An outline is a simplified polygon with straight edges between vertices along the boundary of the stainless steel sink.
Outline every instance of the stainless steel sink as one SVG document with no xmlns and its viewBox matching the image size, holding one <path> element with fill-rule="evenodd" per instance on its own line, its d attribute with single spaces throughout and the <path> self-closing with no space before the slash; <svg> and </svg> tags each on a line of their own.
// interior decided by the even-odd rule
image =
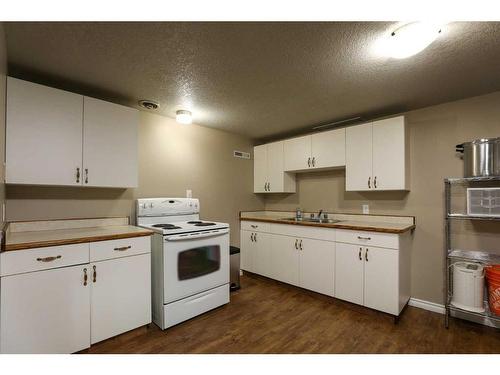
<svg viewBox="0 0 500 375">
<path fill-rule="evenodd" d="M 310 218 L 306 218 L 298 219 L 294 217 L 290 218 L 283 218 L 282 220 L 298 222 L 320 223 L 327 223 L 329 224 L 336 223 L 340 222 L 340 220 L 330 219 Z"/>
</svg>

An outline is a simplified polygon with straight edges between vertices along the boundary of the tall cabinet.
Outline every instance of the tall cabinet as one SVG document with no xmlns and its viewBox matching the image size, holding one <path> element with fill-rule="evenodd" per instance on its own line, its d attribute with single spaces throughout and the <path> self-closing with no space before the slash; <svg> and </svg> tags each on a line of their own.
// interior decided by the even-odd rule
<svg viewBox="0 0 500 375">
<path fill-rule="evenodd" d="M 30 82 L 8 77 L 7 84 L 6 147 L 6 183 L 13 184 L 118 187 L 137 187 L 137 142 L 138 110 Z"/>
<path fill-rule="evenodd" d="M 409 139 L 404 116 L 400 116 L 346 128 L 346 191 L 403 190 L 409 190 L 410 175 L 409 170 Z"/>
</svg>

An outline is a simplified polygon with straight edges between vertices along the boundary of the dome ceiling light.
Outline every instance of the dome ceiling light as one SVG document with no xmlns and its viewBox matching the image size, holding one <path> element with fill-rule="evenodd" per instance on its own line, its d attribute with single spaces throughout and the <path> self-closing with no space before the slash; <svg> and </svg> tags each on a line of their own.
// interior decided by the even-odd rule
<svg viewBox="0 0 500 375">
<path fill-rule="evenodd" d="M 180 110 L 176 111 L 176 120 L 178 123 L 185 124 L 191 124 L 192 122 L 192 114 L 190 111 L 184 110 Z"/>
</svg>

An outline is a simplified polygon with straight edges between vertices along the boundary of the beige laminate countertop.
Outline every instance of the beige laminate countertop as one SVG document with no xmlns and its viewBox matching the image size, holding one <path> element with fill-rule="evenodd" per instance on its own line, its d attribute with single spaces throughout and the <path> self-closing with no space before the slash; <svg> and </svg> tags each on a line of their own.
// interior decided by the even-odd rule
<svg viewBox="0 0 500 375">
<path fill-rule="evenodd" d="M 80 243 L 118 239 L 153 235 L 152 231 L 142 228 L 129 225 L 110 225 L 108 226 L 77 228 L 70 228 L 50 230 L 7 232 L 3 251 L 21 250 L 42 247 L 55 246 Z"/>
<path fill-rule="evenodd" d="M 336 219 L 342 221 L 335 223 L 319 223 L 300 221 L 284 220 L 285 217 L 293 217 L 293 215 L 283 213 L 280 219 L 275 213 L 271 214 L 266 214 L 262 212 L 256 213 L 241 213 L 240 215 L 240 221 L 256 221 L 282 224 L 321 227 L 354 230 L 378 232 L 398 234 L 404 233 L 415 228 L 414 219 L 410 222 L 404 222 L 405 220 L 398 221 L 398 217 L 392 216 L 371 216 L 369 221 L 365 215 L 341 214 L 330 214 L 330 218 Z M 359 218 L 359 220 L 353 220 L 353 218 Z M 406 218 L 413 218 L 411 217 L 403 217 Z"/>
</svg>

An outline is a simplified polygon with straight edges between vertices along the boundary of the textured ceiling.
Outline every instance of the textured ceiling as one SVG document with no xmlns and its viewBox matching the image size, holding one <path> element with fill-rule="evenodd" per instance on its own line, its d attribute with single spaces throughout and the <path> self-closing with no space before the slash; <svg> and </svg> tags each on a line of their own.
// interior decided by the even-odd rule
<svg viewBox="0 0 500 375">
<path fill-rule="evenodd" d="M 238 133 L 260 139 L 300 132 L 319 124 L 356 116 L 369 117 L 389 114 L 500 90 L 500 23 L 450 23 L 431 46 L 419 54 L 404 60 L 390 59 L 376 55 L 372 47 L 378 38 L 397 24 L 385 22 L 332 22 L 328 23 L 6 23 L 9 74 L 136 107 L 138 99 L 154 99 L 161 103 L 161 114 L 173 117 L 177 109 L 185 108 L 193 110 L 195 123 Z"/>
</svg>

